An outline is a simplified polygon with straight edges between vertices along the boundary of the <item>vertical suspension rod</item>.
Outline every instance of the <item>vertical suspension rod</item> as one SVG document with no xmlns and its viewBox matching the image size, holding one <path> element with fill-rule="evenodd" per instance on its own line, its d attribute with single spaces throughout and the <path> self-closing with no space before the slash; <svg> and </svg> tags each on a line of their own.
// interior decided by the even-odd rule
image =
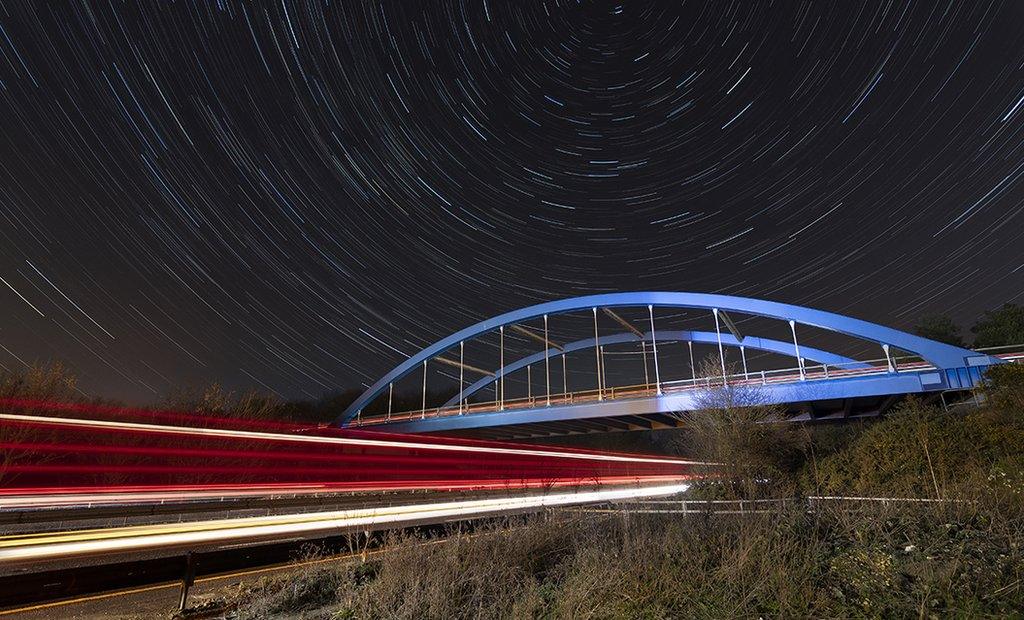
<svg viewBox="0 0 1024 620">
<path fill-rule="evenodd" d="M 693 344 L 692 340 L 688 340 L 689 358 L 691 370 L 691 377 L 694 384 L 696 383 L 695 366 L 693 352 Z"/>
<path fill-rule="evenodd" d="M 795 320 L 789 320 L 789 324 L 791 328 L 796 356 L 797 358 L 800 377 L 801 381 L 805 380 L 805 374 L 804 367 L 799 347 L 795 326 Z"/>
<path fill-rule="evenodd" d="M 504 390 L 505 376 L 504 353 L 504 326 L 499 326 L 499 347 L 500 351 L 499 368 L 500 375 L 499 382 L 500 385 L 498 398 L 499 402 L 499 410 L 504 410 Z"/>
<path fill-rule="evenodd" d="M 546 406 L 550 406 L 551 402 L 550 370 L 549 359 L 550 344 L 545 344 L 545 364 L 546 386 Z M 544 314 L 544 338 L 546 342 L 549 336 L 548 331 L 548 315 Z"/>
<path fill-rule="evenodd" d="M 597 375 L 598 389 L 598 401 L 603 400 L 603 387 L 601 381 L 601 359 L 600 352 L 598 348 L 598 340 L 597 307 L 592 307 L 593 314 L 594 336 Z"/>
<path fill-rule="evenodd" d="M 653 305 L 649 304 L 648 307 L 651 331 L 654 362 L 656 387 L 656 392 L 659 397 L 662 393 L 660 378 L 660 374 L 656 336 L 653 309 Z"/>
<path fill-rule="evenodd" d="M 723 344 L 722 345 L 719 316 L 719 310 L 714 307 L 713 312 L 715 322 L 717 341 L 720 357 L 720 361 L 723 383 L 723 385 L 728 385 L 726 373 Z"/>
<path fill-rule="evenodd" d="M 421 413 L 421 419 L 425 418 L 426 389 L 427 373 L 427 360 L 424 360 L 423 365 L 423 375 L 422 390 Z"/>
</svg>

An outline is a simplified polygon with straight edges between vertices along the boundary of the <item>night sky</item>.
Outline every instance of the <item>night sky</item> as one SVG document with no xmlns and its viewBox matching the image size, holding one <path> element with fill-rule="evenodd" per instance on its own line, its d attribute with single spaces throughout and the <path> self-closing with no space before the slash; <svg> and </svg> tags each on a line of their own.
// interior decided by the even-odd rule
<svg viewBox="0 0 1024 620">
<path fill-rule="evenodd" d="M 16 0 L 0 4 L 0 365 L 12 372 L 39 361 L 62 359 L 75 369 L 87 394 L 154 403 L 175 387 L 219 381 L 233 389 L 268 389 L 288 399 L 368 384 L 425 344 L 496 313 L 555 298 L 619 290 L 716 291 L 805 304 L 909 329 L 922 313 L 946 312 L 967 325 L 985 310 L 1024 296 L 1024 2 L 1002 2 L 553 2 L 144 1 L 62 2 Z"/>
</svg>

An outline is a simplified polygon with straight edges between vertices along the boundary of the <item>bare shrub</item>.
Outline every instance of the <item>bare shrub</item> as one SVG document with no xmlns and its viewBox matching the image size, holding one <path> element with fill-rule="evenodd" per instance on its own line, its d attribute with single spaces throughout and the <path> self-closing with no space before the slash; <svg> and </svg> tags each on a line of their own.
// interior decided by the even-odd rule
<svg viewBox="0 0 1024 620">
<path fill-rule="evenodd" d="M 284 405 L 279 398 L 254 390 L 238 393 L 226 389 L 216 382 L 204 388 L 180 388 L 172 391 L 164 400 L 165 406 L 173 409 L 209 416 L 259 420 L 275 418 Z"/>
<path fill-rule="evenodd" d="M 77 388 L 77 376 L 60 361 L 47 364 L 33 366 L 21 373 L 0 373 L 0 399 L 51 402 L 73 402 L 83 400 L 83 395 Z M 17 444 L 28 441 L 43 442 L 54 439 L 54 431 L 34 428 L 19 424 L 0 421 L 0 442 L 7 444 Z M 0 448 L 0 483 L 9 483 L 12 476 L 9 469 L 16 464 L 31 461 L 37 464 L 45 462 L 50 457 L 32 450 L 15 447 Z M 6 407 L 11 412 L 25 414 L 54 413 L 43 407 Z"/>
<path fill-rule="evenodd" d="M 708 478 L 700 485 L 702 493 L 729 498 L 756 498 L 792 493 L 795 489 L 792 474 L 803 459 L 807 436 L 797 424 L 784 422 L 784 412 L 780 407 L 769 404 L 759 386 L 739 386 L 726 383 L 723 378 L 719 358 L 715 356 L 704 360 L 700 367 L 699 374 L 709 378 L 708 387 L 697 393 L 697 410 L 680 414 L 685 424 L 679 435 L 681 451 L 710 464 L 701 471 Z"/>
<path fill-rule="evenodd" d="M 23 399 L 64 402 L 82 401 L 83 395 L 78 389 L 77 376 L 61 362 L 57 361 L 48 364 L 36 365 L 20 373 L 0 373 L 0 398 L 9 399 Z"/>
</svg>

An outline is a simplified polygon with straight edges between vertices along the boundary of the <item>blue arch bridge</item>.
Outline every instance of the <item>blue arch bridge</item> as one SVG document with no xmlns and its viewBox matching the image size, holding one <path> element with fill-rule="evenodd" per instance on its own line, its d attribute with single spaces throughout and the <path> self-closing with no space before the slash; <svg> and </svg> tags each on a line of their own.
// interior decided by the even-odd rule
<svg viewBox="0 0 1024 620">
<path fill-rule="evenodd" d="M 686 412 L 697 410 L 724 396 L 737 405 L 764 404 L 780 405 L 786 419 L 807 421 L 848 419 L 882 414 L 904 395 L 919 394 L 927 400 L 944 400 L 947 392 L 964 393 L 977 386 L 989 365 L 1024 359 L 1021 353 L 1002 351 L 973 351 L 839 314 L 784 303 L 726 295 L 679 292 L 634 292 L 594 295 L 542 303 L 481 321 L 421 350 L 372 384 L 333 424 L 393 432 L 454 434 L 503 439 L 630 430 L 647 430 L 683 426 Z M 643 377 L 624 385 L 608 386 L 607 357 L 617 347 L 643 353 Z M 457 382 L 453 396 L 441 406 L 428 406 L 427 366 L 443 365 Z M 876 352 L 863 361 L 800 342 L 801 334 L 820 340 L 830 334 L 860 343 L 857 349 Z M 465 353 L 467 342 L 497 339 L 498 365 L 493 371 L 466 362 Z M 586 317 L 588 337 L 560 343 L 548 332 L 554 321 L 582 313 Z M 395 383 L 408 376 L 421 384 L 419 408 L 395 412 Z M 683 378 L 666 376 L 664 357 L 671 346 L 676 354 L 689 354 L 689 366 Z M 585 363 L 590 388 L 569 390 L 568 355 L 575 352 L 573 366 Z M 715 331 L 671 329 L 667 322 L 677 322 L 681 312 L 691 321 L 702 316 Z M 528 377 L 526 397 L 506 398 L 506 383 L 514 374 Z M 757 359 L 789 359 L 785 367 L 753 370 L 748 365 L 748 351 Z M 508 337 L 536 344 L 535 350 L 516 359 L 506 344 Z M 747 324 L 773 324 L 776 338 L 746 333 Z M 709 363 L 694 364 L 693 345 L 714 351 Z"/>
</svg>

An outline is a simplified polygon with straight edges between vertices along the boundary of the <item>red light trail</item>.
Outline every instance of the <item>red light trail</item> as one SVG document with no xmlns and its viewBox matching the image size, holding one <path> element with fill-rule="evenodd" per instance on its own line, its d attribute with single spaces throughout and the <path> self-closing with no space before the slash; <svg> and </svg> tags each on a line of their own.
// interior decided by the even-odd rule
<svg viewBox="0 0 1024 620">
<path fill-rule="evenodd" d="M 0 401 L 0 424 L 6 430 L 0 442 L 0 479 L 6 506 L 15 498 L 25 506 L 47 495 L 57 505 L 73 495 L 152 497 L 167 493 L 179 498 L 216 492 L 236 496 L 256 494 L 361 491 L 485 489 L 525 489 L 545 487 L 586 486 L 689 479 L 694 462 L 680 459 L 480 441 L 306 427 L 275 422 L 208 418 L 181 412 L 9 399 Z"/>
</svg>

